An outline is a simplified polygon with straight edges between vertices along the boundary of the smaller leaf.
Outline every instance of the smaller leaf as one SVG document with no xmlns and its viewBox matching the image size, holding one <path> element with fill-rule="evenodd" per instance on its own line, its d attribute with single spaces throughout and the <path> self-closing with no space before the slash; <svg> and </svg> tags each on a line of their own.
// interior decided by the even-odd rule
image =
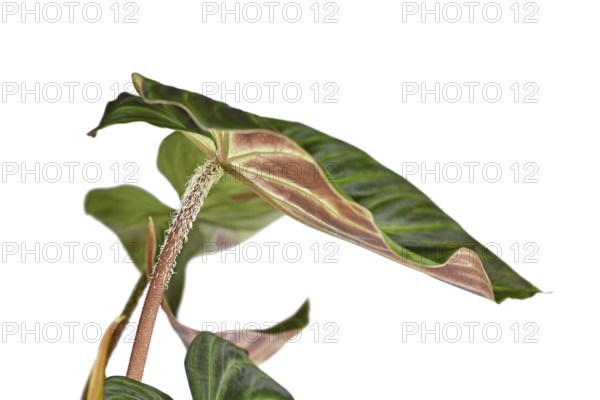
<svg viewBox="0 0 600 400">
<path fill-rule="evenodd" d="M 308 298 L 296 312 L 296 313 L 273 327 L 263 330 L 231 331 L 227 331 L 216 333 L 222 338 L 227 340 L 248 351 L 250 359 L 257 365 L 266 361 L 284 346 L 289 341 L 295 337 L 308 325 L 309 321 L 310 302 Z"/>
<path fill-rule="evenodd" d="M 282 348 L 284 344 L 296 337 L 308 324 L 310 308 L 310 303 L 307 299 L 298 310 L 296 313 L 282 322 L 267 329 L 258 330 L 254 329 L 242 331 L 225 331 L 216 333 L 221 339 L 225 339 L 247 351 L 251 361 L 256 364 L 261 364 L 269 359 Z M 194 339 L 201 332 L 181 323 L 173 314 L 167 300 L 163 298 L 162 307 L 171 325 L 185 346 L 188 348 Z"/>
<path fill-rule="evenodd" d="M 168 226 L 173 209 L 163 203 L 150 193 L 138 187 L 129 185 L 124 185 L 107 189 L 94 189 L 87 193 L 85 200 L 85 212 L 95 218 L 116 233 L 127 252 L 131 260 L 141 272 L 145 273 L 145 264 L 144 250 L 146 246 L 148 217 L 152 217 L 157 227 L 157 240 L 162 244 L 163 233 Z"/>
<path fill-rule="evenodd" d="M 256 364 L 261 364 L 267 360 L 281 349 L 283 345 L 298 335 L 302 329 L 308 325 L 309 321 L 310 302 L 308 298 L 296 312 L 296 313 L 285 320 L 274 326 L 264 330 L 232 330 L 215 333 L 221 338 L 227 340 L 248 351 L 250 360 Z M 163 298 L 162 307 L 173 329 L 177 332 L 185 346 L 188 348 L 194 339 L 200 332 L 181 323 L 172 312 L 166 299 Z"/>
<path fill-rule="evenodd" d="M 202 332 L 193 341 L 186 356 L 185 365 L 193 400 L 258 400 L 262 399 L 279 400 L 288 400 L 293 398 L 289 392 L 251 362 L 246 351 L 219 337 L 209 332 Z"/>
<path fill-rule="evenodd" d="M 150 386 L 132 379 L 120 376 L 113 376 L 106 379 L 104 389 L 104 400 L 173 400 L 171 397 L 159 390 Z"/>
</svg>

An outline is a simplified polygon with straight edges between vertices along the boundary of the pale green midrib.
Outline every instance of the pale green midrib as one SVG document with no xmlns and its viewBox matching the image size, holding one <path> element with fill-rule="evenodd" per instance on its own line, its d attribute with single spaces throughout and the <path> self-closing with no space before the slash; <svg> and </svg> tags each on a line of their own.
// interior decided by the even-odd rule
<svg viewBox="0 0 600 400">
<path fill-rule="evenodd" d="M 378 224 L 379 228 L 385 232 L 389 234 L 395 234 L 412 232 L 416 232 L 436 230 L 445 228 L 447 229 L 454 230 L 458 232 L 462 232 L 462 230 L 457 228 L 454 224 L 443 222 L 437 223 L 424 224 L 398 225 L 386 225 Z"/>
<path fill-rule="evenodd" d="M 248 362 L 240 359 L 239 356 L 235 356 L 227 365 L 226 370 L 225 368 L 225 373 L 220 376 L 220 381 L 219 386 L 215 395 L 215 400 L 221 400 L 226 393 L 229 386 L 229 378 L 232 374 L 236 372 L 239 367 L 247 365 L 252 365 Z"/>
</svg>

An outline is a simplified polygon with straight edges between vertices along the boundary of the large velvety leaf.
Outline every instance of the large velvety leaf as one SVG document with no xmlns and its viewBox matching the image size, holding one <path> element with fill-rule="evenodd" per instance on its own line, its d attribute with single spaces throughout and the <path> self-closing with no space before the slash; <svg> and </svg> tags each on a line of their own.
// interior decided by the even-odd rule
<svg viewBox="0 0 600 400">
<path fill-rule="evenodd" d="M 290 393 L 251 362 L 246 351 L 219 337 L 209 332 L 202 332 L 197 336 L 189 347 L 185 362 L 186 371 L 193 399 L 198 400 L 266 400 L 293 399 Z"/>
<path fill-rule="evenodd" d="M 263 363 L 283 347 L 284 344 L 298 335 L 309 323 L 309 319 L 310 303 L 307 299 L 300 308 L 290 317 L 276 325 L 267 329 L 261 330 L 252 330 L 240 331 L 230 330 L 216 333 L 216 335 L 235 344 L 239 347 L 245 349 L 248 353 L 250 360 L 257 365 Z M 201 332 L 183 324 L 173 315 L 167 302 L 163 302 L 162 307 L 172 327 L 179 335 L 185 346 L 188 348 L 194 339 Z"/>
<path fill-rule="evenodd" d="M 134 85 L 145 103 L 137 109 L 119 105 L 119 98 L 108 106 L 99 129 L 111 124 L 139 120 L 159 126 L 180 129 L 190 141 L 210 157 L 216 157 L 223 168 L 257 193 L 271 205 L 305 224 L 356 244 L 441 280 L 499 302 L 508 297 L 527 298 L 539 290 L 515 273 L 510 267 L 476 241 L 425 195 L 403 178 L 382 166 L 362 151 L 301 124 L 258 117 L 197 94 L 170 87 L 134 74 Z M 329 173 L 322 167 L 328 162 L 335 163 L 335 174 Z M 150 119 L 146 110 L 152 106 L 158 107 Z M 112 114 L 120 116 L 120 120 L 113 118 Z"/>
<path fill-rule="evenodd" d="M 527 298 L 540 291 L 512 270 L 507 264 L 471 236 L 421 191 L 404 178 L 379 163 L 360 149 L 302 124 L 280 120 L 267 119 L 277 130 L 293 140 L 305 150 L 322 166 L 329 166 L 330 176 L 338 191 L 370 211 L 375 221 L 389 245 L 399 254 L 418 262 L 427 262 L 442 263 L 462 248 L 467 248 L 474 252 L 481 262 L 492 284 L 496 302 L 500 302 L 507 298 Z M 468 254 L 465 261 L 469 261 L 473 254 Z"/>
<path fill-rule="evenodd" d="M 238 184 L 230 175 L 213 188 L 211 195 L 205 202 L 202 211 L 199 215 L 177 260 L 177 267 L 169 285 L 166 296 L 175 314 L 180 304 L 184 284 L 186 265 L 194 257 L 204 252 L 215 253 L 245 240 L 280 216 L 282 214 L 266 203 L 254 192 L 246 186 Z M 157 243 L 161 244 L 174 209 L 164 204 L 151 194 L 140 188 L 128 185 L 113 188 L 91 190 L 85 199 L 85 210 L 116 233 L 131 259 L 140 270 L 144 272 L 143 251 L 146 245 L 146 225 L 148 217 L 152 217 L 157 225 Z M 180 197 L 183 193 L 187 179 L 194 171 L 198 164 L 202 164 L 207 157 L 197 147 L 189 145 L 189 140 L 179 133 L 173 133 L 164 139 L 160 147 L 157 162 L 159 171 L 170 181 Z"/>
<path fill-rule="evenodd" d="M 106 379 L 104 389 L 104 400 L 173 400 L 171 397 L 159 390 L 148 385 L 135 380 L 120 376 L 112 376 Z"/>
</svg>

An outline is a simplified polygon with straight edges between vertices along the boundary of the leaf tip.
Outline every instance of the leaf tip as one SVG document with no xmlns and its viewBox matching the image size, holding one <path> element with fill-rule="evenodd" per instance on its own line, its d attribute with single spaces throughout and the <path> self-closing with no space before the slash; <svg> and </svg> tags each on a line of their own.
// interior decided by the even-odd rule
<svg viewBox="0 0 600 400">
<path fill-rule="evenodd" d="M 142 84 L 145 78 L 140 74 L 135 72 L 131 75 L 133 85 L 134 85 L 136 91 L 141 97 L 142 95 Z"/>
</svg>

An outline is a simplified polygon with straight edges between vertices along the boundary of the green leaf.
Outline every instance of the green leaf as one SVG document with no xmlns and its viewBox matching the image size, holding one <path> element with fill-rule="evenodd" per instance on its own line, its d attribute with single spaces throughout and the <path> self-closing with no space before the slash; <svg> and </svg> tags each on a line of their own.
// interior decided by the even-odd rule
<svg viewBox="0 0 600 400">
<path fill-rule="evenodd" d="M 266 333 L 272 335 L 280 334 L 280 333 L 297 331 L 303 329 L 307 326 L 309 322 L 310 306 L 310 302 L 308 298 L 294 314 L 283 321 L 272 327 L 262 330 L 256 332 Z"/>
<path fill-rule="evenodd" d="M 295 337 L 308 325 L 309 321 L 310 301 L 307 299 L 294 315 L 274 326 L 263 330 L 248 330 L 244 331 L 238 330 L 233 330 L 218 332 L 216 335 L 235 344 L 239 347 L 245 349 L 248 353 L 250 360 L 257 365 L 263 363 L 282 348 L 284 344 Z M 185 346 L 188 348 L 195 338 L 200 332 L 181 323 L 173 314 L 167 302 L 163 302 L 162 307 L 173 329 L 177 332 Z"/>
<path fill-rule="evenodd" d="M 170 281 L 166 296 L 175 315 L 180 305 L 184 286 L 186 266 L 191 259 L 203 253 L 215 253 L 245 240 L 282 215 L 245 186 L 241 185 L 230 176 L 214 187 L 191 231 L 178 258 L 175 273 Z M 145 272 L 143 250 L 146 245 L 146 234 L 147 218 L 152 217 L 156 225 L 157 243 L 162 244 L 172 214 L 175 210 L 159 201 L 155 196 L 136 186 L 125 185 L 108 189 L 96 189 L 89 192 L 85 200 L 85 211 L 100 221 L 116 233 L 132 261 L 140 271 Z M 202 163 L 207 158 L 197 147 L 189 145 L 189 140 L 179 133 L 173 133 L 164 139 L 160 146 L 157 164 L 160 171 L 169 181 L 181 197 L 188 177 L 193 173 L 197 165 Z"/>
<path fill-rule="evenodd" d="M 134 73 L 134 84 L 143 101 L 144 113 L 115 101 L 108 106 L 102 121 L 144 121 L 154 125 L 173 128 L 172 118 L 177 118 L 182 133 L 208 157 L 216 157 L 225 171 L 254 191 L 275 208 L 307 225 L 356 244 L 441 280 L 498 302 L 508 297 L 527 298 L 540 291 L 517 274 L 509 266 L 478 242 L 422 192 L 403 178 L 378 163 L 363 151 L 302 124 L 258 117 L 197 94 L 163 85 Z M 154 113 L 146 112 L 153 106 L 158 107 Z M 101 124 L 95 131 L 110 124 Z M 120 118 L 111 118 L 112 113 Z"/>
<path fill-rule="evenodd" d="M 308 325 L 309 321 L 310 302 L 308 298 L 296 312 L 296 313 L 285 320 L 272 327 L 262 330 L 250 330 L 246 332 L 238 331 L 225 331 L 217 333 L 218 336 L 231 342 L 247 350 L 251 361 L 258 365 L 266 361 L 284 346 L 289 341 L 297 336 Z"/>
<path fill-rule="evenodd" d="M 121 242 L 127 251 L 129 257 L 126 261 L 134 263 L 141 273 L 146 273 L 144 262 L 144 250 L 146 245 L 148 217 L 152 217 L 157 227 L 156 231 L 158 243 L 162 243 L 162 236 L 168 226 L 173 209 L 161 202 L 155 197 L 143 189 L 129 185 L 124 185 L 113 188 L 107 189 L 95 189 L 90 191 L 85 198 L 84 205 L 86 213 L 93 216 L 117 234 Z"/>
<path fill-rule="evenodd" d="M 267 399 L 271 400 L 288 399 L 293 399 L 290 393 L 252 363 L 249 359 L 246 351 L 209 332 L 202 332 L 194 340 L 190 346 L 185 361 L 185 365 L 193 400 L 254 400 Z"/>
<path fill-rule="evenodd" d="M 500 302 L 507 298 L 525 299 L 540 291 L 520 276 L 503 261 L 471 236 L 457 223 L 439 208 L 430 198 L 404 178 L 379 163 L 363 151 L 349 144 L 302 124 L 280 120 L 266 119 L 280 132 L 293 140 L 311 155 L 322 166 L 326 166 L 330 179 L 338 191 L 370 211 L 387 241 L 396 252 L 418 262 L 443 263 L 461 248 L 467 248 L 473 251 L 481 261 L 492 284 L 496 301 Z"/>
<path fill-rule="evenodd" d="M 120 376 L 111 376 L 105 380 L 103 400 L 172 400 L 172 397 L 171 397 L 159 390 L 150 386 L 132 379 Z"/>
</svg>

